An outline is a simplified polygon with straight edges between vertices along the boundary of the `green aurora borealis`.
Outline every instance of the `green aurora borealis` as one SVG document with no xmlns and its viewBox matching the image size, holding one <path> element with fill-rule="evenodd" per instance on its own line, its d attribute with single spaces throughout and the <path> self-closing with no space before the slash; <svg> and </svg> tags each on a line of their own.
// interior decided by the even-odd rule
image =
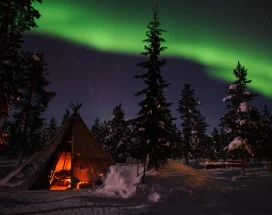
<svg viewBox="0 0 272 215">
<path fill-rule="evenodd" d="M 270 86 L 272 82 L 271 38 L 272 21 L 267 19 L 269 8 L 265 5 L 260 9 L 258 4 L 245 7 L 243 0 L 239 4 L 234 1 L 230 4 L 225 3 L 229 1 L 205 1 L 205 5 L 197 4 L 201 1 L 162 1 L 156 1 L 160 9 L 160 17 L 161 27 L 168 31 L 164 35 L 168 49 L 164 52 L 164 56 L 184 58 L 203 65 L 210 76 L 216 78 L 229 81 L 233 81 L 232 71 L 238 60 L 248 69 L 248 78 L 252 79 L 251 88 L 265 96 L 272 97 L 272 90 Z M 39 27 L 34 29 L 34 33 L 52 36 L 80 45 L 102 51 L 138 55 L 143 51 L 143 39 L 145 39 L 146 26 L 152 18 L 152 8 L 155 1 L 148 0 L 144 1 L 104 0 L 100 1 L 96 0 L 44 0 L 42 4 L 35 4 L 35 8 L 39 10 L 42 16 L 37 22 Z"/>
</svg>

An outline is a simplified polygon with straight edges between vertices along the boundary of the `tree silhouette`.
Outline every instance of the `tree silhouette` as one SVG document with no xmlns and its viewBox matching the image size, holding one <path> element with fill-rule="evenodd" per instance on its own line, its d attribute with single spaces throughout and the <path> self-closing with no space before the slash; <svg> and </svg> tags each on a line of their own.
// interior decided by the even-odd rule
<svg viewBox="0 0 272 215">
<path fill-rule="evenodd" d="M 139 96 L 144 99 L 139 104 L 140 109 L 134 123 L 135 128 L 134 133 L 137 137 L 139 157 L 144 164 L 143 183 L 146 169 L 155 168 L 159 167 L 167 162 L 171 149 L 170 145 L 171 135 L 171 131 L 173 130 L 172 119 L 169 109 L 170 104 L 166 102 L 164 91 L 169 84 L 165 82 L 161 74 L 161 67 L 166 64 L 166 60 L 159 60 L 159 55 L 167 48 L 161 45 L 166 41 L 160 36 L 165 31 L 159 28 L 160 24 L 158 14 L 158 8 L 156 7 L 153 11 L 153 20 L 147 26 L 148 30 L 146 34 L 147 38 L 143 41 L 148 44 L 144 46 L 145 50 L 142 54 L 148 58 L 137 65 L 141 67 L 147 71 L 141 75 L 136 75 L 134 78 L 143 80 L 146 87 L 134 95 Z"/>
</svg>

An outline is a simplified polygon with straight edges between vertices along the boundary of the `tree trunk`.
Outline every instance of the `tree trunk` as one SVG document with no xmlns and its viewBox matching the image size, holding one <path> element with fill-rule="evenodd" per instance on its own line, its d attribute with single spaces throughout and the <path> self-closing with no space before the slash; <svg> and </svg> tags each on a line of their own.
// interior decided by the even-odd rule
<svg viewBox="0 0 272 215">
<path fill-rule="evenodd" d="M 145 153 L 144 166 L 142 180 L 142 184 L 146 183 L 145 182 L 146 167 L 147 165 L 148 151 L 148 143 L 145 143 Z"/>
<path fill-rule="evenodd" d="M 188 156 L 189 152 L 188 154 L 189 149 L 188 151 L 189 143 L 188 145 L 187 134 L 185 137 L 185 151 L 184 149 L 185 157 L 185 162 L 188 166 L 189 162 L 189 160 Z"/>
<path fill-rule="evenodd" d="M 142 184 L 146 183 L 145 182 L 146 166 L 147 162 L 147 153 L 144 160 L 144 166 L 142 180 Z"/>
<path fill-rule="evenodd" d="M 137 160 L 137 178 L 139 175 L 139 160 Z"/>
</svg>

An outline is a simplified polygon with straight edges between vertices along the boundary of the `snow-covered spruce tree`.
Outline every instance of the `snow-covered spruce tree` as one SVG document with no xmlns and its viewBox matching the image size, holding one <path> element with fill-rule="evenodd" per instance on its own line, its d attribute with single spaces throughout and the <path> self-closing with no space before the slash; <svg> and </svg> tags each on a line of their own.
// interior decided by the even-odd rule
<svg viewBox="0 0 272 215">
<path fill-rule="evenodd" d="M 263 156 L 261 152 L 262 150 L 261 142 L 262 138 L 262 125 L 261 118 L 259 110 L 255 107 L 254 106 L 250 106 L 250 110 L 247 115 L 247 119 L 244 121 L 247 123 L 242 123 L 241 127 L 241 131 L 246 134 L 245 135 L 248 141 L 247 142 L 248 146 L 250 146 L 251 153 L 247 154 L 246 153 L 247 161 L 253 155 L 255 163 L 261 162 Z"/>
<path fill-rule="evenodd" d="M 98 118 L 97 117 L 94 121 L 94 123 L 91 128 L 91 132 L 93 133 L 95 137 L 99 142 L 103 148 L 104 149 L 107 151 L 106 144 L 105 146 L 106 138 L 108 135 L 109 131 L 108 124 L 110 123 L 104 120 L 102 123 L 101 120 Z"/>
<path fill-rule="evenodd" d="M 208 152 L 208 158 L 211 160 L 225 160 L 226 158 L 226 151 L 224 149 L 225 146 L 223 144 L 221 133 L 217 128 L 214 128 L 211 134 L 211 144 L 209 145 Z"/>
<path fill-rule="evenodd" d="M 95 119 L 91 128 L 92 129 L 90 129 L 93 134 L 98 141 L 99 139 L 99 134 L 98 134 L 100 130 L 101 122 L 99 118 L 95 118 Z"/>
<path fill-rule="evenodd" d="M 178 108 L 178 112 L 179 112 L 182 123 L 181 124 L 182 128 L 183 142 L 184 143 L 183 152 L 186 164 L 190 163 L 189 162 L 189 157 L 193 150 L 193 145 L 192 141 L 194 130 L 194 126 L 196 125 L 197 117 L 198 113 L 197 106 L 201 104 L 198 100 L 198 99 L 195 95 L 195 90 L 190 88 L 190 84 L 185 84 L 180 96 Z"/>
<path fill-rule="evenodd" d="M 210 136 L 209 135 L 209 140 L 210 142 L 209 147 L 206 152 L 206 158 L 212 161 L 217 160 L 217 155 L 216 151 L 217 153 L 216 146 L 218 141 L 219 143 L 219 132 L 217 128 L 215 126 L 214 128 Z"/>
<path fill-rule="evenodd" d="M 252 100 L 256 95 L 247 91 L 248 84 L 252 81 L 247 79 L 247 70 L 238 62 L 236 68 L 234 68 L 233 73 L 236 79 L 231 85 L 227 87 L 226 93 L 229 94 L 222 100 L 227 104 L 226 106 L 227 112 L 221 119 L 220 125 L 223 131 L 222 135 L 227 144 L 227 148 L 232 155 L 242 159 L 242 172 L 245 168 L 245 162 L 246 156 L 253 153 L 251 147 L 249 147 L 251 139 L 250 140 L 250 135 L 253 131 L 254 125 L 252 122 L 253 111 L 256 110 L 253 106 L 250 106 L 248 102 Z"/>
<path fill-rule="evenodd" d="M 164 30 L 160 29 L 160 25 L 157 7 L 153 11 L 153 20 L 148 25 L 148 30 L 146 34 L 147 38 L 143 41 L 148 44 L 144 46 L 145 50 L 142 54 L 148 58 L 137 65 L 141 67 L 147 71 L 144 74 L 135 76 L 135 78 L 143 80 L 146 87 L 142 90 L 135 94 L 135 96 L 140 96 L 143 98 L 139 105 L 140 109 L 134 123 L 135 128 L 134 133 L 137 137 L 138 146 L 137 147 L 138 157 L 144 165 L 144 175 L 146 170 L 154 167 L 157 168 L 166 163 L 171 151 L 170 142 L 172 135 L 171 131 L 173 126 L 171 114 L 169 108 L 170 104 L 166 102 L 164 91 L 169 84 L 165 82 L 161 74 L 161 67 L 166 64 L 166 60 L 159 60 L 159 55 L 167 48 L 161 45 L 166 41 L 161 36 Z M 144 182 L 144 176 L 143 177 L 143 184 Z"/>
<path fill-rule="evenodd" d="M 198 109 L 195 116 L 195 117 L 192 118 L 193 122 L 191 134 L 191 137 L 192 149 L 191 153 L 195 160 L 195 164 L 197 167 L 198 163 L 199 159 L 200 159 L 205 156 L 209 146 L 207 134 L 206 136 L 206 130 L 209 125 L 206 122 L 205 118 Z"/>
<path fill-rule="evenodd" d="M 109 152 L 109 153 L 114 161 L 114 162 L 119 163 L 125 163 L 127 158 L 129 154 L 128 150 L 130 142 L 130 133 L 131 133 L 128 121 L 125 120 L 125 114 L 122 108 L 121 104 L 118 105 L 113 108 L 112 118 L 108 123 L 108 133 L 107 135 L 104 139 L 104 149 Z"/>
<path fill-rule="evenodd" d="M 170 132 L 172 133 L 171 146 L 172 149 L 170 150 L 172 151 L 171 154 L 171 158 L 175 159 L 178 158 L 182 158 L 182 152 L 183 148 L 181 147 L 183 147 L 182 142 L 183 144 L 182 140 L 182 136 L 181 133 L 177 127 L 175 123 L 173 126 L 173 130 Z"/>
<path fill-rule="evenodd" d="M 17 97 L 17 77 L 19 62 L 21 47 L 23 42 L 22 37 L 22 33 L 29 30 L 34 27 L 37 27 L 34 19 L 38 19 L 40 15 L 38 11 L 32 7 L 32 4 L 35 0 L 22 1 L 14 0 L 1 0 L 0 3 L 0 84 L 0 125 L 4 117 L 5 119 L 8 115 L 8 110 Z M 41 3 L 41 0 L 36 0 L 37 1 Z"/>
<path fill-rule="evenodd" d="M 26 155 L 30 153 L 35 150 L 36 145 L 39 145 L 42 139 L 41 130 L 43 126 L 44 120 L 41 116 L 45 112 L 49 102 L 53 97 L 56 93 L 47 91 L 46 88 L 50 83 L 45 79 L 47 74 L 45 60 L 42 54 L 36 54 L 25 52 L 23 55 L 22 69 L 21 73 L 22 77 L 20 78 L 21 82 L 18 88 L 18 91 L 20 98 L 14 106 L 13 115 L 14 120 L 11 127 L 10 134 L 10 144 L 15 145 L 19 145 L 21 155 Z"/>
</svg>

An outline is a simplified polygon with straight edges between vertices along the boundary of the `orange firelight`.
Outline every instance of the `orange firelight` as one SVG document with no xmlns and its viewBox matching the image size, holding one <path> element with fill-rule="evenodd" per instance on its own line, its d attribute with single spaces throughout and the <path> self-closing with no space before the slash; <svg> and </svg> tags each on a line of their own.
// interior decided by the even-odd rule
<svg viewBox="0 0 272 215">
<path fill-rule="evenodd" d="M 74 189 L 79 189 L 80 187 L 80 185 L 87 185 L 89 183 L 85 182 L 79 182 L 76 184 L 76 188 Z"/>
</svg>

